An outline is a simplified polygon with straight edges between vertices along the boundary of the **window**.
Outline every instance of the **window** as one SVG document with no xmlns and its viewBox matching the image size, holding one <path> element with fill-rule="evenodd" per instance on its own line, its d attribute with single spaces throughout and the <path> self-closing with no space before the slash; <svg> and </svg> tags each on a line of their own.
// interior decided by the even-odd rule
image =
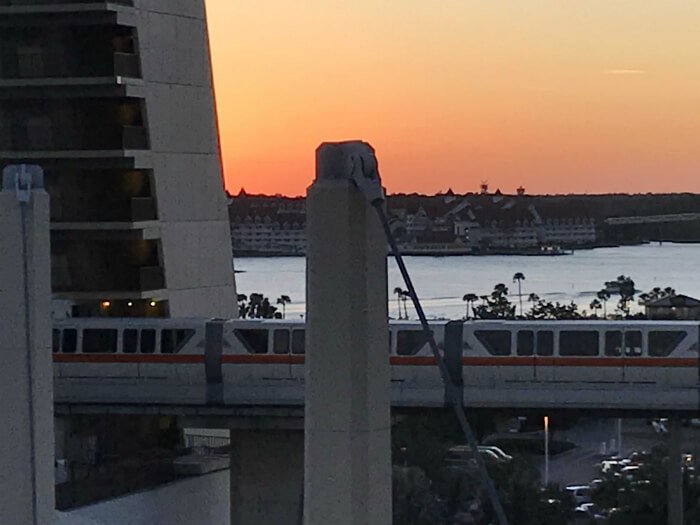
<svg viewBox="0 0 700 525">
<path fill-rule="evenodd" d="M 607 331 L 605 334 L 605 355 L 612 357 L 617 357 L 621 355 L 622 342 L 622 331 Z"/>
<path fill-rule="evenodd" d="M 597 331 L 560 331 L 559 348 L 559 355 L 564 356 L 596 356 L 599 352 L 599 336 Z"/>
<path fill-rule="evenodd" d="M 85 329 L 83 332 L 82 349 L 83 353 L 115 353 L 117 349 L 117 345 L 118 331 L 115 329 Z"/>
<path fill-rule="evenodd" d="M 274 331 L 273 338 L 273 352 L 276 354 L 289 354 L 290 334 L 288 330 L 281 330 L 279 329 Z"/>
<path fill-rule="evenodd" d="M 500 356 L 510 355 L 511 351 L 511 332 L 502 330 L 503 331 L 489 331 L 477 330 L 474 335 L 490 354 Z"/>
<path fill-rule="evenodd" d="M 262 354 L 267 353 L 268 349 L 268 334 L 267 330 L 255 329 L 237 329 L 233 331 L 237 338 L 244 346 L 249 353 Z"/>
<path fill-rule="evenodd" d="M 292 333 L 291 349 L 293 354 L 305 354 L 305 331 L 299 329 L 297 330 L 293 330 Z"/>
<path fill-rule="evenodd" d="M 138 341 L 138 331 L 135 329 L 124 329 L 123 334 L 122 349 L 123 353 L 132 354 L 137 353 Z"/>
<path fill-rule="evenodd" d="M 57 354 L 60 350 L 60 330 L 56 329 L 52 329 L 52 351 Z"/>
<path fill-rule="evenodd" d="M 140 346 L 140 352 L 142 353 L 151 354 L 155 352 L 156 342 L 156 333 L 155 329 L 141 329 Z"/>
<path fill-rule="evenodd" d="M 686 337 L 688 333 L 681 331 L 651 331 L 649 334 L 649 356 L 654 357 L 665 357 L 670 355 L 673 351 Z"/>
<path fill-rule="evenodd" d="M 161 331 L 161 353 L 166 354 L 173 354 L 178 353 L 193 336 L 195 331 L 191 329 L 165 329 Z"/>
<path fill-rule="evenodd" d="M 75 353 L 77 349 L 77 329 L 64 329 L 62 335 L 62 353 Z"/>
<path fill-rule="evenodd" d="M 522 356 L 532 356 L 534 353 L 534 331 L 518 331 L 517 336 L 517 355 Z"/>
<path fill-rule="evenodd" d="M 642 335 L 641 331 L 631 331 L 629 332 L 625 332 L 625 356 L 641 356 L 642 352 Z"/>
<path fill-rule="evenodd" d="M 537 331 L 537 356 L 552 356 L 554 353 L 554 337 L 552 331 Z"/>
<path fill-rule="evenodd" d="M 416 355 L 423 347 L 428 342 L 423 330 L 415 331 L 402 330 L 397 332 L 397 355 L 408 356 Z"/>
</svg>

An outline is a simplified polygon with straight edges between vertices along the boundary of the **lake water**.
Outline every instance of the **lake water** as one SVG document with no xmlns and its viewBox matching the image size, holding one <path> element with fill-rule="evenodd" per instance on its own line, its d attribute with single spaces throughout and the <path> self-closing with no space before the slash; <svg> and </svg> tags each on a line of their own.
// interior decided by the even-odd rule
<svg viewBox="0 0 700 525">
<path fill-rule="evenodd" d="M 665 243 L 578 251 L 572 255 L 551 257 L 517 256 L 406 257 L 405 261 L 427 315 L 434 318 L 459 318 L 464 316 L 465 306 L 462 298 L 465 293 L 488 294 L 496 283 L 505 283 L 509 288 L 512 302 L 517 303 L 517 284 L 511 281 L 516 272 L 523 272 L 522 292 L 525 299 L 532 291 L 547 300 L 565 302 L 573 301 L 587 309 L 596 292 L 602 288 L 605 281 L 612 280 L 622 274 L 631 276 L 638 290 L 647 291 L 657 286 L 663 288 L 671 285 L 677 292 L 700 298 L 700 244 L 681 244 Z M 288 317 L 298 317 L 305 312 L 305 257 L 274 257 L 270 258 L 236 258 L 236 276 L 238 293 L 260 292 L 274 301 L 282 294 L 290 296 L 293 303 L 287 306 Z M 398 286 L 405 288 L 394 260 L 389 259 L 389 291 Z M 389 306 L 391 317 L 398 317 L 395 297 L 390 295 Z M 608 302 L 608 311 L 612 310 L 616 301 L 614 297 Z M 409 304 L 409 314 L 412 319 L 416 317 Z"/>
</svg>

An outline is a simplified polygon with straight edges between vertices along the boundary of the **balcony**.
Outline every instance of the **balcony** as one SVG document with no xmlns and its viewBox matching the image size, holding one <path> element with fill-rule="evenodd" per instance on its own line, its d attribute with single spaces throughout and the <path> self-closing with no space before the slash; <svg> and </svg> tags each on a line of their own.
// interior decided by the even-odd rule
<svg viewBox="0 0 700 525">
<path fill-rule="evenodd" d="M 51 52 L 44 52 L 40 50 L 30 55 L 6 52 L 0 54 L 0 78 L 7 80 L 24 80 L 70 78 L 109 78 L 118 77 L 137 78 L 141 77 L 139 60 L 137 54 L 117 52 L 98 57 L 89 58 L 69 55 L 65 53 Z"/>
<path fill-rule="evenodd" d="M 147 130 L 140 126 L 130 126 L 108 125 L 78 127 L 69 126 L 17 125 L 15 126 L 0 126 L 0 151 L 25 152 L 45 151 L 134 150 L 141 150 L 148 149 L 148 143 Z"/>
<path fill-rule="evenodd" d="M 70 294 L 88 294 L 96 292 L 107 292 L 116 293 L 129 292 L 134 298 L 141 292 L 165 289 L 165 277 L 159 260 L 160 244 L 159 239 L 149 240 L 121 240 L 117 239 L 97 240 L 76 238 L 72 239 L 64 239 L 51 233 L 52 288 L 55 293 Z"/>
<path fill-rule="evenodd" d="M 74 5 L 102 4 L 109 3 L 118 4 L 128 6 L 134 6 L 133 0 L 0 0 L 0 7 L 24 7 L 47 6 L 55 6 L 60 7 Z"/>
</svg>

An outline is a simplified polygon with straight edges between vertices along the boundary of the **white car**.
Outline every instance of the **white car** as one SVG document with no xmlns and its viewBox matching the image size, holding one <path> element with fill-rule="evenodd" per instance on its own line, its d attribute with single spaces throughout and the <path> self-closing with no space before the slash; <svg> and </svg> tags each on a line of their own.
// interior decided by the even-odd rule
<svg viewBox="0 0 700 525">
<path fill-rule="evenodd" d="M 592 489 L 587 485 L 566 485 L 566 491 L 571 494 L 578 505 L 591 502 L 591 497 Z"/>
</svg>

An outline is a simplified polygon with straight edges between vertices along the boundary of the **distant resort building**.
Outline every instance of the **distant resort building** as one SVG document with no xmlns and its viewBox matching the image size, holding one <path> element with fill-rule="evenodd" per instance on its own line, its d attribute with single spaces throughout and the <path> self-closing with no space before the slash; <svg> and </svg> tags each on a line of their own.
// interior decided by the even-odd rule
<svg viewBox="0 0 700 525">
<path fill-rule="evenodd" d="M 243 189 L 237 196 L 229 198 L 229 212 L 233 249 L 237 256 L 256 255 L 304 255 L 306 250 L 305 215 L 305 199 L 299 198 L 256 196 L 247 195 Z"/>
<path fill-rule="evenodd" d="M 594 246 L 597 240 L 596 220 L 584 215 L 565 215 L 566 208 L 550 207 L 545 214 L 540 212 L 523 193 L 511 197 L 500 193 L 456 195 L 451 191 L 433 196 L 413 195 L 393 195 L 388 198 L 388 211 L 395 221 L 399 244 L 403 252 L 410 254 L 426 254 L 551 253 L 552 247 L 568 249 Z M 301 198 L 274 197 L 249 195 L 243 189 L 238 195 L 230 197 L 229 206 L 234 252 L 238 255 L 304 255 L 306 246 L 305 227 L 305 200 Z"/>
<path fill-rule="evenodd" d="M 644 303 L 646 316 L 648 319 L 669 320 L 700 320 L 700 300 L 681 294 L 671 294 Z"/>
</svg>

